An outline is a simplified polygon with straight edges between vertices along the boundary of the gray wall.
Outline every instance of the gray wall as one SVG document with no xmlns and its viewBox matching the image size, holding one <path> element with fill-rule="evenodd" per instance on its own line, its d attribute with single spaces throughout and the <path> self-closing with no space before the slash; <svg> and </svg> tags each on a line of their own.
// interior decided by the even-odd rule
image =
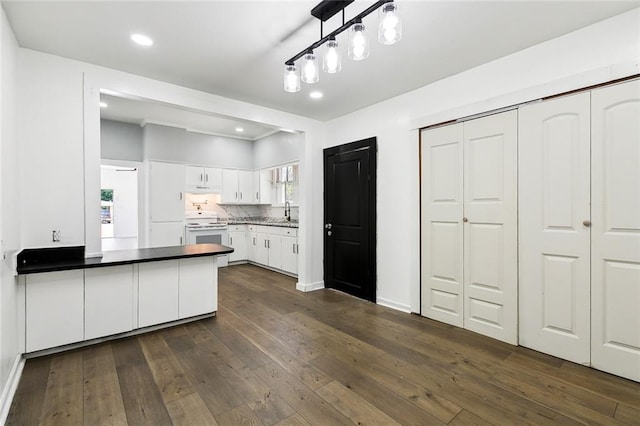
<svg viewBox="0 0 640 426">
<path fill-rule="evenodd" d="M 304 134 L 296 133 L 280 132 L 258 140 L 254 142 L 253 152 L 254 164 L 254 169 L 262 169 L 288 163 L 299 161 L 300 157 L 301 146 L 304 142 Z"/>
<path fill-rule="evenodd" d="M 143 130 L 144 152 L 145 159 L 173 162 L 183 162 L 187 164 L 226 168 L 233 168 L 249 170 L 253 170 L 253 142 L 245 140 L 209 135 L 187 131 L 183 129 L 153 124 L 147 124 Z"/>
<path fill-rule="evenodd" d="M 101 158 L 113 160 L 143 161 L 143 133 L 142 129 L 139 125 L 102 119 L 101 122 Z"/>
</svg>

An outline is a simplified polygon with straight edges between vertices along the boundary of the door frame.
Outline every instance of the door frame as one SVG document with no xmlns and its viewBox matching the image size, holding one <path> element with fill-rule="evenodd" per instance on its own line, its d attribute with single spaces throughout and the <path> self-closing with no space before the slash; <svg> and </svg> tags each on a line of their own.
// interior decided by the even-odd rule
<svg viewBox="0 0 640 426">
<path fill-rule="evenodd" d="M 369 171 L 369 195 L 368 199 L 369 209 L 368 237 L 370 242 L 368 253 L 368 270 L 371 271 L 367 283 L 366 300 L 376 303 L 377 287 L 377 174 L 377 137 L 372 137 L 336 146 L 324 148 L 323 153 L 323 194 L 326 194 L 326 189 L 328 185 L 325 169 L 328 157 L 332 155 L 341 154 L 362 150 L 368 150 L 370 170 Z M 323 230 L 323 277 L 326 288 L 332 288 L 328 285 L 327 250 L 327 246 L 324 241 L 326 237 Z M 328 222 L 326 219 L 328 215 L 326 197 L 323 195 L 323 225 Z"/>
</svg>

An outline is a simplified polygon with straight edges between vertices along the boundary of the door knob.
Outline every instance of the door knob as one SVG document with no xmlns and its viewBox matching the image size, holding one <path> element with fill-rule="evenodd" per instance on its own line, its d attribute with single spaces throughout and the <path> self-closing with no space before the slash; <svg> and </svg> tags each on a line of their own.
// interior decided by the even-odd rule
<svg viewBox="0 0 640 426">
<path fill-rule="evenodd" d="M 464 223 L 468 222 L 468 218 L 466 217 L 464 217 L 463 220 L 463 222 L 466 222 Z"/>
<path fill-rule="evenodd" d="M 329 236 L 333 235 L 332 234 L 332 231 L 328 231 L 327 234 Z"/>
<path fill-rule="evenodd" d="M 331 223 L 327 223 L 326 225 L 325 223 L 325 229 L 330 229 L 328 230 L 332 229 L 332 225 Z"/>
<path fill-rule="evenodd" d="M 590 227 L 591 223 L 590 220 L 585 220 L 584 219 L 583 224 L 585 227 Z"/>
</svg>

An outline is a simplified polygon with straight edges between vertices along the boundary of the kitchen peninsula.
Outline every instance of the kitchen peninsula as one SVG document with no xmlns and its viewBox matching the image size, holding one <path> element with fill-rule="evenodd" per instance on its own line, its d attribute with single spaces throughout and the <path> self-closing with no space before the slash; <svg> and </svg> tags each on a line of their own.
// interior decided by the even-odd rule
<svg viewBox="0 0 640 426">
<path fill-rule="evenodd" d="M 35 355 L 63 350 L 112 338 L 148 331 L 214 315 L 217 310 L 218 256 L 234 252 L 232 248 L 216 244 L 191 245 L 105 252 L 102 258 L 84 258 L 84 247 L 25 249 L 18 256 L 19 291 L 24 295 L 25 305 L 22 349 L 25 354 Z"/>
</svg>

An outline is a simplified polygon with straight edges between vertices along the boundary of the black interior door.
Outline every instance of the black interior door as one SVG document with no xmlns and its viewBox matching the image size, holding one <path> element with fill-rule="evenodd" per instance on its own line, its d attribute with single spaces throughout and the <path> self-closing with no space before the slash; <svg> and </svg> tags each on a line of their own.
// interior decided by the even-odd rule
<svg viewBox="0 0 640 426">
<path fill-rule="evenodd" d="M 324 154 L 324 281 L 326 287 L 336 289 L 373 302 L 376 301 L 376 137 L 325 149 Z"/>
</svg>

